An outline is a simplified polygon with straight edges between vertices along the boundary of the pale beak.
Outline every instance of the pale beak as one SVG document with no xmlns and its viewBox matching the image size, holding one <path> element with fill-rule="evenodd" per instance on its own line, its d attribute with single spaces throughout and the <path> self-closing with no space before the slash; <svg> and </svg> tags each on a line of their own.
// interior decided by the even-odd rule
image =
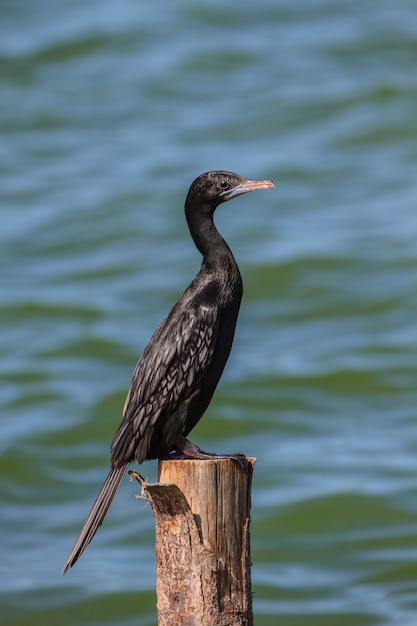
<svg viewBox="0 0 417 626">
<path fill-rule="evenodd" d="M 220 194 L 225 201 L 230 199 L 249 192 L 262 189 L 266 189 L 275 187 L 275 185 L 272 181 L 268 180 L 254 180 L 244 179 L 235 187 L 231 189 L 225 191 Z"/>
</svg>

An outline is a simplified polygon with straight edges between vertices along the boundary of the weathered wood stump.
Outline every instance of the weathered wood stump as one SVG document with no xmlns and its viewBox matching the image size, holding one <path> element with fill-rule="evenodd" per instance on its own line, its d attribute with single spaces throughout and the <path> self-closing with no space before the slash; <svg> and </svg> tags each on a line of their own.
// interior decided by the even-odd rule
<svg viewBox="0 0 417 626">
<path fill-rule="evenodd" d="M 247 459 L 249 469 L 246 473 L 236 460 L 213 458 L 213 460 L 164 460 L 159 462 L 159 483 L 148 484 L 135 473 L 132 474 L 141 482 L 143 493 L 150 501 L 154 514 L 156 530 L 156 581 L 158 620 L 159 626 L 253 626 L 250 566 L 250 537 L 249 533 L 251 489 L 251 480 L 255 459 Z"/>
</svg>

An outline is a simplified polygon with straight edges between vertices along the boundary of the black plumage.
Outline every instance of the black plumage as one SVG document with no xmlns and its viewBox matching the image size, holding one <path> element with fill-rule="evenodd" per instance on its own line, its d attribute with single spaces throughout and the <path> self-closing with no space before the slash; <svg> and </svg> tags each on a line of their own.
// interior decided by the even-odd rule
<svg viewBox="0 0 417 626">
<path fill-rule="evenodd" d="M 76 562 L 103 521 L 131 461 L 141 463 L 147 459 L 160 458 L 175 450 L 197 458 L 213 456 L 203 452 L 186 439 L 207 408 L 226 364 L 232 345 L 242 294 L 242 282 L 238 267 L 230 249 L 214 225 L 213 214 L 218 205 L 241 194 L 275 186 L 270 180 L 253 181 L 227 171 L 213 171 L 201 175 L 192 183 L 185 202 L 185 213 L 190 232 L 196 246 L 203 256 L 203 261 L 199 272 L 153 335 L 136 366 L 123 411 L 123 418 L 111 445 L 111 469 L 63 569 L 63 574 Z"/>
</svg>

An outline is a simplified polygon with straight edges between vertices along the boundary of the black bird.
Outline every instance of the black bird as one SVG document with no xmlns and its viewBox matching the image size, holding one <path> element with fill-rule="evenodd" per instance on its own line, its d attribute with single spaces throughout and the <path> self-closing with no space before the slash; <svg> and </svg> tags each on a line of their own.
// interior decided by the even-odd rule
<svg viewBox="0 0 417 626">
<path fill-rule="evenodd" d="M 123 410 L 123 418 L 111 445 L 111 468 L 76 542 L 62 570 L 63 575 L 75 563 L 87 546 L 105 517 L 131 461 L 141 464 L 144 460 L 164 457 L 174 451 L 193 458 L 213 458 L 212 454 L 205 453 L 185 438 L 207 409 L 227 361 L 232 345 L 242 294 L 242 282 L 240 272 L 230 249 L 214 225 L 213 214 L 218 205 L 246 192 L 274 187 L 270 180 L 249 180 L 228 171 L 212 171 L 201 175 L 191 184 L 185 203 L 185 213 L 189 229 L 196 246 L 203 256 L 203 261 L 199 272 L 153 335 L 136 366 Z"/>
</svg>

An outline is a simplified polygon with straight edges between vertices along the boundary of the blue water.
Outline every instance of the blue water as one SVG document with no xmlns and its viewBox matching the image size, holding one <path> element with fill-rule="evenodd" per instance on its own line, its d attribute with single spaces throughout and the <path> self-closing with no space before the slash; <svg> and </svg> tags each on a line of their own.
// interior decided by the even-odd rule
<svg viewBox="0 0 417 626">
<path fill-rule="evenodd" d="M 188 234 L 182 209 L 191 180 L 207 169 L 229 169 L 251 178 L 272 178 L 277 189 L 244 196 L 219 208 L 215 221 L 234 252 L 243 274 L 245 293 L 233 352 L 214 400 L 191 438 L 205 449 L 243 452 L 258 459 L 253 486 L 252 547 L 255 624 L 265 626 L 281 623 L 296 626 L 416 625 L 417 593 L 417 321 L 417 177 L 417 29 L 413 2 L 260 1 L 255 4 L 209 2 L 76 2 L 3 2 L 0 8 L 0 127 L 1 407 L 0 609 L 4 625 L 156 625 L 153 520 L 150 508 L 133 497 L 137 489 L 126 480 L 102 528 L 76 567 L 64 577 L 58 575 L 108 468 L 109 445 L 118 423 L 134 365 L 155 328 L 198 270 L 200 258 Z M 155 480 L 156 463 L 145 463 L 140 472 Z"/>
</svg>

